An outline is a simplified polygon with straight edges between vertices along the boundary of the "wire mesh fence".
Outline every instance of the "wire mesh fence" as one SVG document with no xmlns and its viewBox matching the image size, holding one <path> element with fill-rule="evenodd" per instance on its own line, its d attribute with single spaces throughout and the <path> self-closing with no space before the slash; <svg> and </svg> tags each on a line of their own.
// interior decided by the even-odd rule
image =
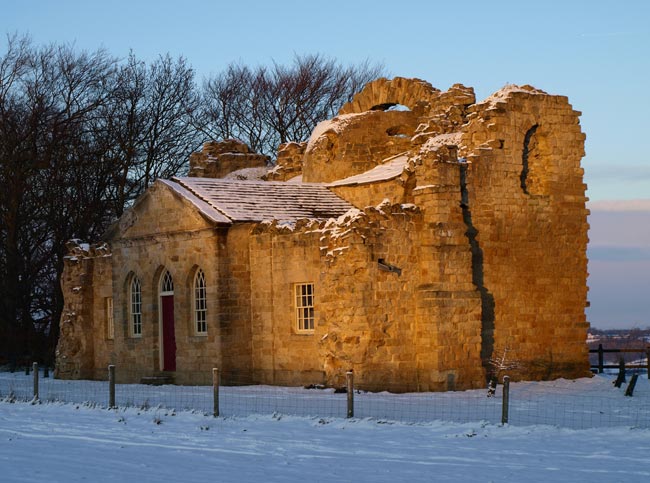
<svg viewBox="0 0 650 483">
<path fill-rule="evenodd" d="M 528 425 L 543 424 L 575 429 L 620 426 L 650 428 L 650 381 L 644 376 L 639 378 L 632 397 L 625 397 L 626 383 L 617 389 L 612 383 L 614 376 L 603 374 L 589 379 L 536 382 L 520 382 L 510 384 L 507 422 L 512 425 Z M 501 384 L 492 398 L 487 396 L 487 390 L 415 393 L 370 392 L 356 386 L 353 392 L 353 417 L 414 423 L 433 421 L 501 423 L 504 403 L 503 390 Z M 276 414 L 329 418 L 342 418 L 348 415 L 348 394 L 331 388 L 257 385 L 243 379 L 232 385 L 219 385 L 217 403 L 219 415 L 243 417 L 255 414 Z M 117 383 L 115 387 L 115 403 L 116 407 L 161 408 L 197 411 L 212 415 L 215 410 L 215 391 L 212 385 L 158 385 Z M 109 408 L 109 381 L 65 380 L 44 377 L 41 370 L 38 381 L 38 397 L 40 401 L 62 401 Z M 34 399 L 34 374 L 0 372 L 0 401 L 22 400 L 27 401 Z M 123 380 L 128 379 L 128 372 L 117 369 Z M 206 381 L 211 379 L 204 375 L 201 380 Z"/>
</svg>

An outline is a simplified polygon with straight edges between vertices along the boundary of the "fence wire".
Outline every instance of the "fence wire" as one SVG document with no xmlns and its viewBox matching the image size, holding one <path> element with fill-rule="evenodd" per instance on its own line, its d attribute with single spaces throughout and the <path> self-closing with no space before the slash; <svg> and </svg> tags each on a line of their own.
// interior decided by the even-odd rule
<svg viewBox="0 0 650 483">
<path fill-rule="evenodd" d="M 614 375 L 603 374 L 589 379 L 510 383 L 508 422 L 512 425 L 531 425 L 542 424 L 577 429 L 620 426 L 650 428 L 650 382 L 645 374 L 639 377 L 633 397 L 625 397 L 626 383 L 619 388 L 613 386 Z M 424 422 L 438 420 L 463 423 L 483 421 L 495 424 L 501 423 L 503 399 L 501 384 L 493 397 L 487 397 L 487 390 L 477 390 L 437 393 L 413 393 L 369 392 L 355 388 L 354 393 L 354 417 L 407 422 Z M 347 394 L 338 392 L 331 388 L 313 388 L 255 385 L 240 379 L 235 385 L 219 386 L 219 414 L 225 417 L 233 416 L 242 417 L 257 414 L 276 414 L 330 418 L 342 418 L 347 416 Z M 212 415 L 214 407 L 213 387 L 205 385 L 182 386 L 177 385 L 115 384 L 116 407 L 161 408 L 197 411 Z M 58 401 L 109 407 L 109 381 L 65 380 L 43 377 L 42 370 L 39 375 L 39 400 L 44 401 Z M 19 400 L 28 401 L 34 398 L 33 374 L 0 372 L 0 400 L 6 401 Z M 118 369 L 118 380 L 129 378 L 129 373 Z M 207 381 L 209 377 L 204 375 L 200 380 Z"/>
</svg>

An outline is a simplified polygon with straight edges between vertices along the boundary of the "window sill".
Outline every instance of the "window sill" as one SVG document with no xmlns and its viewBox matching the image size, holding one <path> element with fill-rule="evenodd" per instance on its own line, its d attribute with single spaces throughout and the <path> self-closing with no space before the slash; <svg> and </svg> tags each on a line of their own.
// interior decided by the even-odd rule
<svg viewBox="0 0 650 483">
<path fill-rule="evenodd" d="M 313 336 L 315 332 L 314 330 L 309 330 L 311 331 L 294 331 L 293 335 L 302 336 Z"/>
</svg>

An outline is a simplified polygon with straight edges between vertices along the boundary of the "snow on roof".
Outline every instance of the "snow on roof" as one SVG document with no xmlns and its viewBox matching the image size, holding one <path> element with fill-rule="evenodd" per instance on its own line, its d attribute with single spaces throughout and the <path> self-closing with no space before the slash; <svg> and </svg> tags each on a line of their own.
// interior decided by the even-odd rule
<svg viewBox="0 0 650 483">
<path fill-rule="evenodd" d="M 231 220 L 204 200 L 197 196 L 187 189 L 178 183 L 169 180 L 159 179 L 156 181 L 163 184 L 188 201 L 196 207 L 203 216 L 216 223 L 223 224 L 223 223 L 232 224 Z"/>
<path fill-rule="evenodd" d="M 302 174 L 295 176 L 285 181 L 288 183 L 303 183 L 303 178 Z"/>
<path fill-rule="evenodd" d="M 327 186 L 338 186 L 359 184 L 363 184 L 393 179 L 401 175 L 408 162 L 408 154 L 402 153 L 388 159 L 383 163 L 363 173 L 329 183 Z"/>
<path fill-rule="evenodd" d="M 337 196 L 322 184 L 273 182 L 187 177 L 172 178 L 174 183 L 190 192 L 192 196 L 200 199 L 215 210 L 233 221 L 252 221 L 275 220 L 282 222 L 290 222 L 308 218 L 325 219 L 336 218 L 348 211 L 353 206 Z"/>
</svg>

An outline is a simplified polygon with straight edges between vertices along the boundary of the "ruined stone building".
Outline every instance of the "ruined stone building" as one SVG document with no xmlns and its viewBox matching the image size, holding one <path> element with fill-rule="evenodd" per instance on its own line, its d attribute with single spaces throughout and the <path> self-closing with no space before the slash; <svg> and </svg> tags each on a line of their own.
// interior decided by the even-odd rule
<svg viewBox="0 0 650 483">
<path fill-rule="evenodd" d="M 208 143 L 191 158 L 190 176 L 158 181 L 112 226 L 102 243 L 91 246 L 72 242 L 63 277 L 65 300 L 56 370 L 60 378 L 105 378 L 108 363 L 116 364 L 123 378 L 131 380 L 164 375 L 181 384 L 220 367 L 224 383 L 249 382 L 269 384 L 340 384 L 346 370 L 355 370 L 355 381 L 368 388 L 403 391 L 481 388 L 492 369 L 490 359 L 506 351 L 516 366 L 512 376 L 530 379 L 583 376 L 589 373 L 586 342 L 587 213 L 583 172 L 584 138 L 578 117 L 566 97 L 549 94 L 529 86 L 507 86 L 478 104 L 472 89 L 458 84 L 443 92 L 418 79 L 380 79 L 367 85 L 335 118 L 320 123 L 306 142 L 280 145 L 274 169 L 265 168 L 266 160 L 238 142 Z"/>
</svg>

